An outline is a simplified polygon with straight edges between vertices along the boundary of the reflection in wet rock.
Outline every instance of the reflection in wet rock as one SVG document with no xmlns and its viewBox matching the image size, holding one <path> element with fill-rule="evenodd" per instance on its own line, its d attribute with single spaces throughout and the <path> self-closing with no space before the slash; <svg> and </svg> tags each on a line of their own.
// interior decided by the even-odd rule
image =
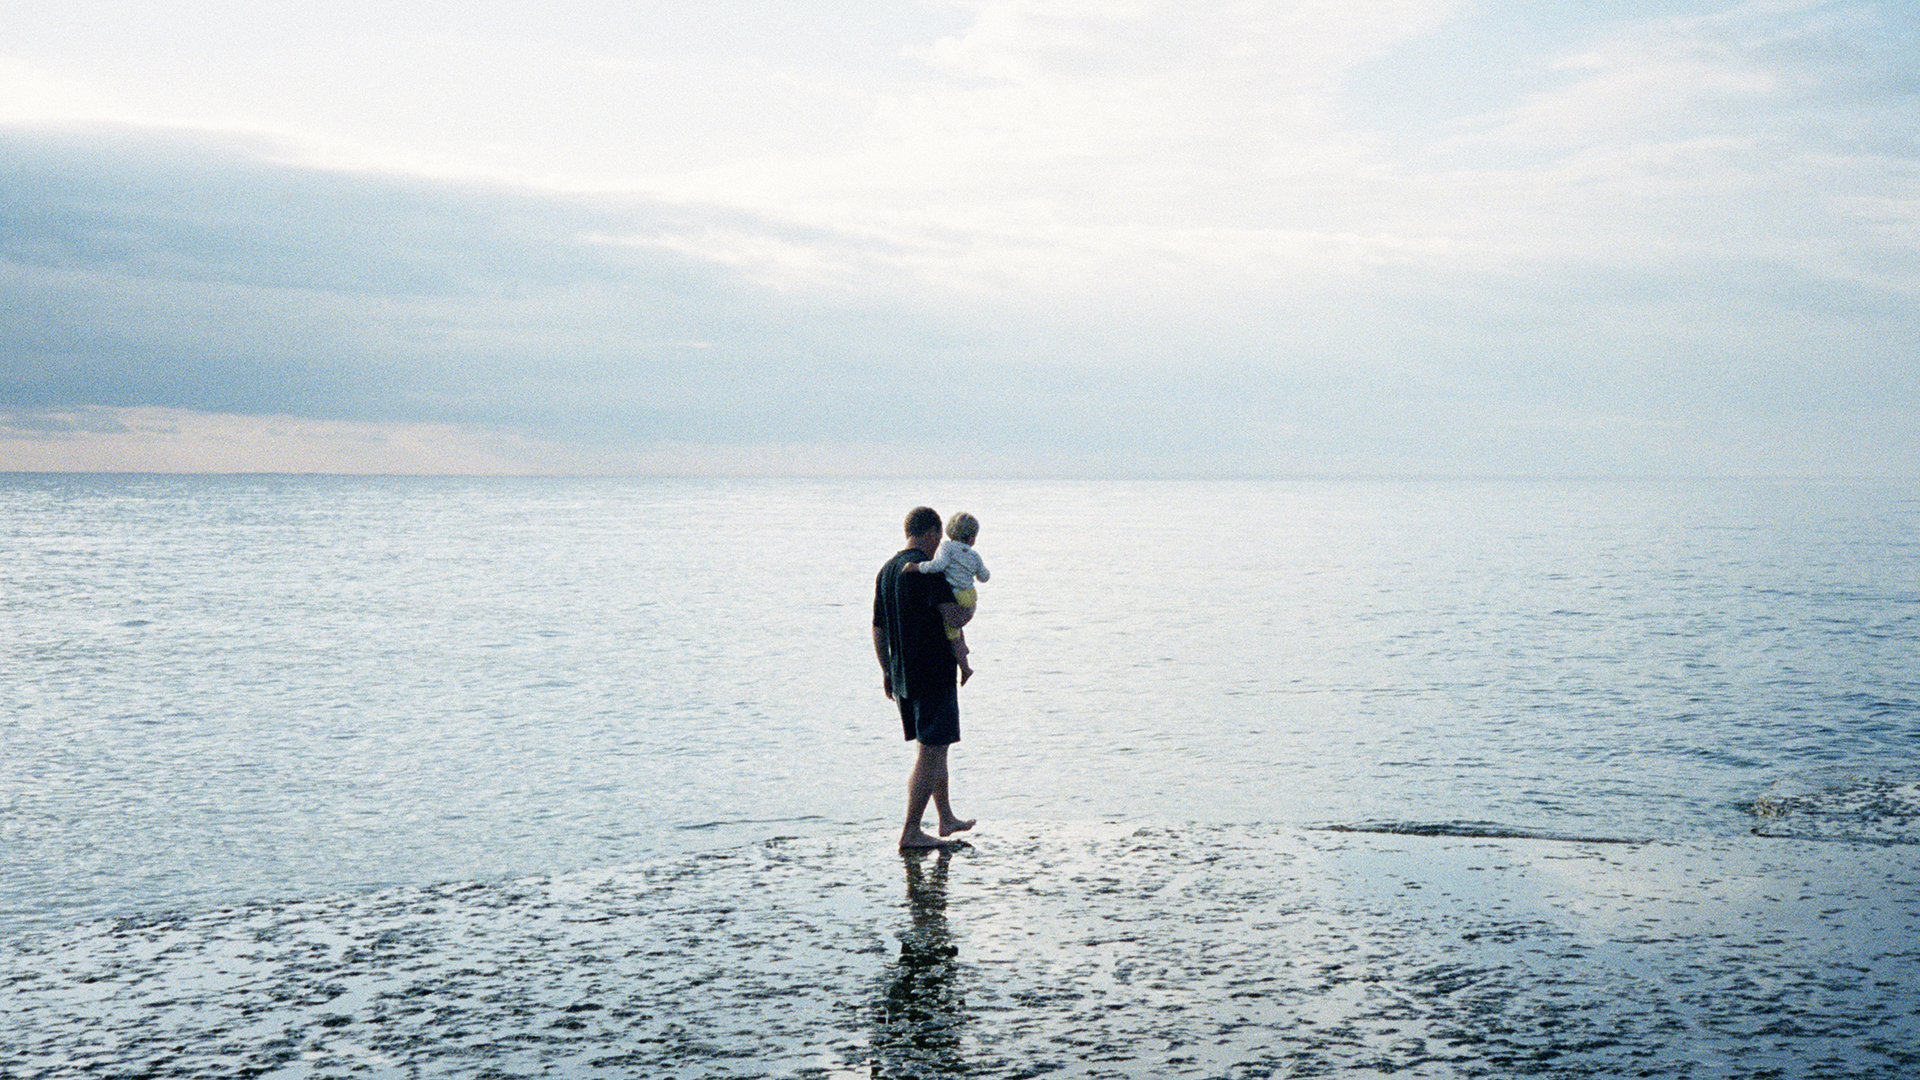
<svg viewBox="0 0 1920 1080">
<path fill-rule="evenodd" d="M 950 850 L 903 852 L 910 923 L 898 933 L 901 951 L 889 971 L 883 995 L 876 1009 L 876 1024 L 873 1039 L 873 1075 L 877 1077 L 961 1076 L 968 1074 L 961 1050 L 966 1016 L 956 971 L 958 951 L 947 919 L 948 877 L 953 854 Z"/>
<path fill-rule="evenodd" d="M 1893 1080 L 1920 1074 L 1920 846 L 1761 838 L 1631 844 L 1498 837 L 1330 833 L 1262 827 L 1003 826 L 961 855 L 899 858 L 881 836 L 771 843 L 609 871 L 506 883 L 465 883 L 93 923 L 0 942 L 0 1077 L 592 1077 L 969 1077 L 1512 1076 L 1832 1076 Z"/>
</svg>

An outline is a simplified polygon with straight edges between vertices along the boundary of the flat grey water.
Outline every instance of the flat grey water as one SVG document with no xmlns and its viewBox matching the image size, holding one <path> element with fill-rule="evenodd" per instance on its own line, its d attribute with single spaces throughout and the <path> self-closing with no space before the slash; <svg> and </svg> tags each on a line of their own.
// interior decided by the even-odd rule
<svg viewBox="0 0 1920 1080">
<path fill-rule="evenodd" d="M 835 836 L 894 828 L 905 760 L 865 630 L 873 570 L 899 545 L 899 519 L 916 502 L 977 513 L 992 578 L 970 633 L 981 674 L 964 692 L 965 740 L 953 759 L 962 811 L 992 819 L 1297 825 L 1632 839 L 1721 837 L 1763 830 L 1911 844 L 1920 770 L 1919 485 L 1894 483 L 1393 481 L 969 483 L 14 475 L 0 479 L 6 709 L 0 716 L 0 920 L 11 927 L 384 886 L 557 873 L 781 836 Z"/>
<path fill-rule="evenodd" d="M 871 482 L 13 476 L 0 479 L 0 619 L 0 1075 L 30 1077 L 1055 1076 L 1911 1076 L 1919 1066 L 1920 682 L 1915 676 L 1920 485 L 1894 483 L 1369 481 L 939 484 Z M 952 858 L 891 856 L 906 763 L 865 629 L 873 572 L 899 543 L 899 519 L 917 501 L 979 514 L 992 577 L 970 634 L 980 675 L 965 691 L 956 798 L 984 820 L 972 849 Z"/>
</svg>

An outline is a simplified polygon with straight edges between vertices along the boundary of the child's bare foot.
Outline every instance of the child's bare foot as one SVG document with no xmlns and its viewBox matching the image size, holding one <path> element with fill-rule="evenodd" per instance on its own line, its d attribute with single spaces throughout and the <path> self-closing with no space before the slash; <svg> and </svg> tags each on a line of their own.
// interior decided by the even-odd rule
<svg viewBox="0 0 1920 1080">
<path fill-rule="evenodd" d="M 964 832 L 973 828 L 976 823 L 975 819 L 954 819 L 944 820 L 939 827 L 940 836 L 945 837 L 958 832 Z"/>
<path fill-rule="evenodd" d="M 963 686 L 967 683 L 974 674 L 974 670 L 968 666 L 962 666 L 960 669 L 960 681 Z"/>
</svg>

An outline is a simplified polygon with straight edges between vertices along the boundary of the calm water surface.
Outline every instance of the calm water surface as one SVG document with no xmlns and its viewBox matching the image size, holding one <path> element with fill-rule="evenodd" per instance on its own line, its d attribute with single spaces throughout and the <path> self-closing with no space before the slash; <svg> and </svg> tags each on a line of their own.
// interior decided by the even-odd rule
<svg viewBox="0 0 1920 1080">
<path fill-rule="evenodd" d="M 984 819 L 1247 823 L 1684 840 L 1748 832 L 1787 805 L 1799 827 L 1843 843 L 1910 843 L 1920 836 L 1920 677 L 1920 486 L 1910 483 L 1365 481 L 927 484 L 887 482 L 15 476 L 0 478 L 6 708 L 0 715 L 0 930 L 91 917 L 400 884 L 560 872 L 778 836 L 872 832 L 883 846 L 897 815 L 908 754 L 881 689 L 867 629 L 873 572 L 900 544 L 900 518 L 918 501 L 981 517 L 980 550 L 994 572 L 969 635 L 980 676 L 963 692 L 964 742 L 954 753 L 959 808 Z"/>
</svg>

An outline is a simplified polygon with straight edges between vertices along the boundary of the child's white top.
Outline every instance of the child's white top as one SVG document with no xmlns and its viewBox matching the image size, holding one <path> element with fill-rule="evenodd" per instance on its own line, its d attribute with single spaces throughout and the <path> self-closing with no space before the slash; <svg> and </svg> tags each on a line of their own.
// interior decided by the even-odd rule
<svg viewBox="0 0 1920 1080">
<path fill-rule="evenodd" d="M 956 590 L 972 587 L 975 580 L 986 581 L 990 579 L 990 573 L 977 553 L 969 544 L 950 539 L 943 541 L 934 558 L 919 564 L 918 571 L 924 573 L 944 573 L 950 586 Z"/>
</svg>

